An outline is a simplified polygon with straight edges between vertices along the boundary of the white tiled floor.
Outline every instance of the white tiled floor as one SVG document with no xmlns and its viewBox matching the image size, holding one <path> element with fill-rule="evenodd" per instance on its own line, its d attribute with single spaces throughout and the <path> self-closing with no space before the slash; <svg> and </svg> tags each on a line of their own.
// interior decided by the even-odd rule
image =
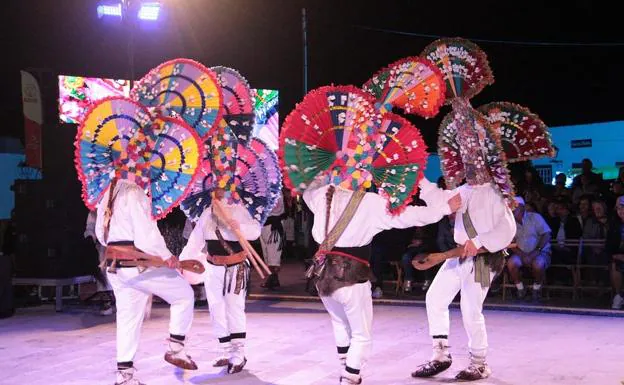
<svg viewBox="0 0 624 385">
<path fill-rule="evenodd" d="M 212 333 L 207 309 L 198 309 L 189 342 L 190 353 L 199 364 L 200 371 L 181 373 L 163 361 L 169 309 L 160 307 L 154 310 L 153 318 L 144 324 L 142 341 L 136 362 L 140 378 L 149 385 L 206 384 L 253 385 L 257 384 L 314 385 L 337 384 L 338 369 L 329 319 L 320 303 L 250 301 L 248 305 L 248 364 L 245 371 L 236 375 L 226 375 L 208 365 L 217 350 Z M 619 384 L 624 378 L 624 346 L 622 342 L 624 320 L 618 318 L 489 311 L 486 315 L 490 340 L 490 364 L 494 372 L 492 378 L 478 383 L 503 385 L 592 384 L 598 385 Z M 99 317 L 87 308 L 70 308 L 64 313 L 55 313 L 51 305 L 21 310 L 15 317 L 0 321 L 0 385 L 39 385 L 48 384 L 81 385 L 114 384 L 114 317 Z M 424 307 L 375 306 L 374 353 L 364 371 L 364 385 L 448 383 L 467 362 L 466 340 L 458 311 L 452 311 L 452 329 L 451 344 L 455 361 L 451 369 L 436 379 L 414 380 L 408 374 L 430 356 L 430 348 Z"/>
</svg>

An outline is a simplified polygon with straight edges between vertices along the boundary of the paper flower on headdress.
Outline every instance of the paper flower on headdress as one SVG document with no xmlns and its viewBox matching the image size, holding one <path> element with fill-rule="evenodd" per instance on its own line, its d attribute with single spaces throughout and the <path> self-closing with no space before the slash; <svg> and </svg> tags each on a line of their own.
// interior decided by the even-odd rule
<svg viewBox="0 0 624 385">
<path fill-rule="evenodd" d="M 121 97 L 114 97 L 99 101 L 88 110 L 82 123 L 78 129 L 75 145 L 75 165 L 82 184 L 84 202 L 89 209 L 94 209 L 114 177 L 132 181 L 144 189 L 151 200 L 151 214 L 154 219 L 161 219 L 179 203 L 187 194 L 199 163 L 200 156 L 199 139 L 194 130 L 180 120 L 159 116 L 152 116 L 146 107 L 127 98 Z"/>
</svg>

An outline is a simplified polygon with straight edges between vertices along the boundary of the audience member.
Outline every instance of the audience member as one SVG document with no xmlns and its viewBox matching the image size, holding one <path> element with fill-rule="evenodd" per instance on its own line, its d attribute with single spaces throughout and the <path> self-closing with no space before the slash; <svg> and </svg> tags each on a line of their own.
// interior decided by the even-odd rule
<svg viewBox="0 0 624 385">
<path fill-rule="evenodd" d="M 600 186 L 603 181 L 602 175 L 592 172 L 593 164 L 591 160 L 587 158 L 582 160 L 582 170 L 581 174 L 576 176 L 573 180 L 572 187 L 574 189 L 582 184 L 582 176 L 586 176 L 586 183 L 593 185 Z"/>
<path fill-rule="evenodd" d="M 427 232 L 425 227 L 416 227 L 411 241 L 401 259 L 404 272 L 404 284 L 403 288 L 404 292 L 411 292 L 413 283 L 414 283 L 416 271 L 411 264 L 412 259 L 417 255 L 432 252 L 432 251 L 427 238 Z M 426 279 L 423 285 L 423 290 L 427 289 L 430 281 Z"/>
<path fill-rule="evenodd" d="M 542 201 L 545 191 L 543 182 L 537 171 L 533 166 L 526 169 L 524 175 L 524 179 L 519 186 L 520 194 L 524 199 L 527 204 L 530 204 L 534 211 L 541 211 L 542 207 Z"/>
<path fill-rule="evenodd" d="M 607 251 L 611 257 L 612 263 L 611 275 L 613 288 L 615 293 L 612 304 L 612 309 L 621 309 L 624 305 L 624 293 L 622 290 L 622 280 L 624 273 L 624 196 L 620 196 L 616 203 L 616 216 L 609 229 L 607 240 Z"/>
<path fill-rule="evenodd" d="M 570 214 L 570 203 L 566 200 L 561 200 L 557 202 L 556 210 L 558 219 L 551 228 L 552 232 L 552 237 L 557 240 L 557 244 L 553 247 L 553 259 L 555 259 L 557 263 L 565 263 L 567 264 L 576 262 L 576 253 L 571 249 L 563 245 L 566 239 L 580 239 L 582 235 L 582 229 L 578 220 Z"/>
<path fill-rule="evenodd" d="M 566 187 L 567 176 L 563 173 L 558 173 L 555 178 L 555 184 L 553 193 L 551 198 L 558 199 L 567 199 L 571 200 L 572 196 L 572 192 L 571 189 Z"/>
<path fill-rule="evenodd" d="M 585 239 L 597 239 L 601 238 L 600 226 L 594 216 L 592 208 L 593 197 L 588 195 L 580 197 L 578 208 L 577 220 L 578 220 L 582 230 L 582 237 Z"/>
<path fill-rule="evenodd" d="M 539 213 L 531 212 L 527 211 L 524 200 L 520 197 L 515 197 L 518 205 L 514 212 L 517 226 L 517 230 L 515 240 L 517 246 L 512 250 L 512 254 L 508 260 L 507 265 L 512 282 L 516 285 L 518 298 L 523 299 L 526 293 L 522 280 L 520 269 L 524 265 L 532 268 L 534 281 L 533 288 L 533 300 L 539 300 L 544 279 L 545 271 L 550 264 L 551 254 L 551 248 L 550 244 L 551 236 L 551 230 L 543 218 Z"/>
<path fill-rule="evenodd" d="M 598 197 L 600 192 L 600 185 L 594 183 L 589 176 L 582 174 L 580 176 L 580 184 L 573 188 L 572 199 L 574 204 L 577 205 L 579 204 L 581 199 L 586 196 L 594 197 Z"/>
</svg>

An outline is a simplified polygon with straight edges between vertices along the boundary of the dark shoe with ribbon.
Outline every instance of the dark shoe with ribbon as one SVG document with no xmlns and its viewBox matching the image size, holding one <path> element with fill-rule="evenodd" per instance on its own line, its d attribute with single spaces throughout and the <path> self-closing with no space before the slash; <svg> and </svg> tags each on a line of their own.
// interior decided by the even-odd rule
<svg viewBox="0 0 624 385">
<path fill-rule="evenodd" d="M 222 367 L 229 366 L 229 360 L 226 358 L 219 358 L 213 363 L 213 367 Z"/>
<path fill-rule="evenodd" d="M 449 356 L 449 360 L 441 361 L 437 360 L 431 361 L 419 366 L 411 375 L 412 377 L 417 378 L 425 378 L 434 376 L 448 369 L 451 365 L 452 361 Z"/>
<path fill-rule="evenodd" d="M 228 363 L 228 372 L 229 374 L 233 374 L 241 372 L 246 364 L 247 361 L 246 358 L 244 358 L 242 363 L 238 364 L 239 365 L 234 365 L 230 363 Z"/>
<path fill-rule="evenodd" d="M 474 381 L 487 378 L 491 375 L 491 370 L 487 364 L 481 364 L 479 365 L 475 364 L 471 364 L 469 367 L 463 370 L 456 375 L 455 379 L 461 381 Z"/>
</svg>

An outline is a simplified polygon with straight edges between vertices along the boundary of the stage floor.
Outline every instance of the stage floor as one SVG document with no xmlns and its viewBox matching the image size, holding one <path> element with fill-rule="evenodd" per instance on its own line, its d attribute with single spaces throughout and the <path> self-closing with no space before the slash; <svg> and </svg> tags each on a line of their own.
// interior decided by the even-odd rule
<svg viewBox="0 0 624 385">
<path fill-rule="evenodd" d="M 320 303 L 248 301 L 248 363 L 243 373 L 228 375 L 209 365 L 218 347 L 211 331 L 208 309 L 196 309 L 196 318 L 188 341 L 189 351 L 200 367 L 198 371 L 182 373 L 163 361 L 169 309 L 160 306 L 154 310 L 152 318 L 145 323 L 140 347 L 135 364 L 140 379 L 150 385 L 195 384 L 227 384 L 252 385 L 257 384 L 312 385 L 337 384 L 339 371 L 329 318 Z M 486 311 L 490 343 L 489 362 L 493 370 L 493 377 L 477 383 L 502 385 L 515 384 L 545 385 L 550 384 L 619 384 L 624 378 L 622 331 L 624 326 L 622 318 L 497 311 Z M 95 314 L 93 309 L 72 306 L 64 313 L 55 313 L 51 305 L 20 309 L 16 316 L 0 321 L 0 385 L 42 385 L 46 384 L 79 385 L 114 384 L 115 325 L 114 316 L 104 317 Z M 364 385 L 421 384 L 450 383 L 456 372 L 468 363 L 467 342 L 458 310 L 452 310 L 451 341 L 454 363 L 450 370 L 433 379 L 419 380 L 410 378 L 410 372 L 430 356 L 425 309 L 421 307 L 375 305 L 373 356 L 364 369 Z"/>
</svg>

